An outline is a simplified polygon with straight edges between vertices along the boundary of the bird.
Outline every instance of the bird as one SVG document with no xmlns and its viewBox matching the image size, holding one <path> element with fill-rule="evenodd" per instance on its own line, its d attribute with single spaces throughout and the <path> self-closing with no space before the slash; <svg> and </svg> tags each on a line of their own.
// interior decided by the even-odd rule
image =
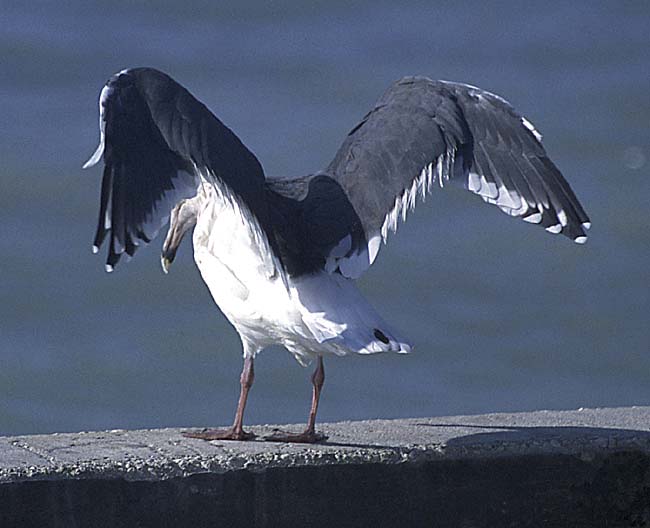
<svg viewBox="0 0 650 528">
<path fill-rule="evenodd" d="M 386 322 L 356 288 L 355 282 L 377 259 L 378 253 L 410 211 L 429 194 L 454 182 L 509 215 L 585 244 L 591 221 L 564 177 L 545 152 L 539 130 L 502 97 L 472 85 L 417 76 L 404 77 L 391 84 L 373 107 L 349 132 L 327 168 L 302 177 L 267 178 L 258 159 L 222 121 L 171 76 L 152 68 L 141 67 L 122 70 L 108 79 L 99 96 L 99 146 L 82 168 L 103 162 L 99 215 L 92 251 L 97 253 L 105 241 L 108 247 L 105 269 L 110 273 L 122 258 L 128 259 L 168 224 L 161 252 L 162 271 L 168 273 L 185 234 L 192 229 L 194 261 L 216 304 L 241 337 L 243 356 L 239 399 L 231 428 L 185 431 L 184 436 L 206 440 L 250 440 L 256 435 L 244 429 L 244 410 L 254 379 L 254 361 L 259 352 L 270 345 L 283 345 L 303 367 L 316 362 L 312 380 L 311 406 L 306 428 L 300 432 L 279 431 L 264 438 L 269 441 L 312 443 L 327 439 L 316 430 L 316 417 L 325 377 L 323 357 L 410 351 L 413 345 Z"/>
</svg>

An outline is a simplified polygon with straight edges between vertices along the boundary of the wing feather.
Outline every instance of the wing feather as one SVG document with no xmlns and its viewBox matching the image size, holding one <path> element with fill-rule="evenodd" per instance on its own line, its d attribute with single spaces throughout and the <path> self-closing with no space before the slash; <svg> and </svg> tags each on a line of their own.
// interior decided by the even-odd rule
<svg viewBox="0 0 650 528">
<path fill-rule="evenodd" d="M 507 214 L 544 227 L 551 233 L 561 233 L 579 243 L 586 241 L 585 229 L 590 226 L 589 219 L 566 180 L 548 157 L 541 143 L 541 136 L 530 121 L 520 115 L 501 97 L 473 86 L 418 77 L 408 77 L 394 83 L 357 125 L 351 130 L 326 170 L 316 175 L 320 185 L 309 185 L 308 193 L 302 201 L 308 239 L 315 240 L 329 271 L 337 271 L 354 279 L 371 265 L 378 251 L 377 236 L 385 242 L 389 231 L 395 231 L 400 217 L 405 221 L 408 210 L 414 208 L 418 194 L 424 197 L 436 180 L 442 188 L 447 180 L 458 180 L 469 190 Z M 348 251 L 342 255 L 341 243 L 350 234 L 352 243 Z M 317 206 L 321 201 L 329 203 L 327 215 Z M 332 189 L 337 189 L 336 200 L 332 199 Z"/>
<path fill-rule="evenodd" d="M 103 158 L 105 165 L 101 188 L 100 211 L 93 249 L 96 253 L 108 236 L 109 240 L 106 267 L 110 272 L 123 255 L 133 256 L 138 246 L 150 242 L 168 221 L 171 209 L 182 200 L 196 196 L 202 176 L 228 189 L 226 195 L 236 195 L 262 226 L 267 226 L 267 218 L 263 171 L 257 159 L 226 126 L 184 88 L 164 73 L 148 68 L 137 68 L 123 71 L 111 77 L 100 93 L 100 145 L 83 168 L 94 165 Z"/>
</svg>

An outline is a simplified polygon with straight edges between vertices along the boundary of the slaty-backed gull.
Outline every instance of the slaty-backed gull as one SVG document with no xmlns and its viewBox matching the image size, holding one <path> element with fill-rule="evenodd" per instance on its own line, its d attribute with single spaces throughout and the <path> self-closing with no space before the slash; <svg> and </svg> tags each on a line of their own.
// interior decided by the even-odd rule
<svg viewBox="0 0 650 528">
<path fill-rule="evenodd" d="M 391 328 L 359 293 L 354 282 L 375 260 L 381 246 L 416 203 L 435 187 L 454 180 L 507 214 L 584 244 L 590 221 L 567 182 L 546 154 L 537 129 L 501 97 L 471 85 L 408 76 L 392 84 L 376 104 L 348 134 L 331 163 L 321 172 L 293 179 L 266 179 L 260 162 L 218 118 L 168 75 L 150 68 L 134 68 L 113 75 L 100 92 L 100 145 L 83 168 L 104 161 L 99 218 L 93 249 L 96 253 L 105 240 L 108 246 L 107 271 L 112 271 L 123 255 L 131 257 L 139 246 L 150 242 L 169 220 L 169 227 L 160 258 L 166 273 L 186 232 L 193 227 L 194 259 L 216 303 L 241 336 L 244 360 L 239 403 L 231 429 L 190 432 L 186 436 L 205 439 L 247 439 L 253 436 L 243 429 L 244 406 L 254 377 L 253 360 L 264 347 L 275 344 L 285 346 L 303 366 L 316 359 L 311 410 L 306 430 L 299 434 L 282 433 L 269 438 L 278 441 L 315 442 L 323 437 L 315 432 L 315 419 L 324 378 L 323 356 L 410 351 L 411 345 Z"/>
</svg>

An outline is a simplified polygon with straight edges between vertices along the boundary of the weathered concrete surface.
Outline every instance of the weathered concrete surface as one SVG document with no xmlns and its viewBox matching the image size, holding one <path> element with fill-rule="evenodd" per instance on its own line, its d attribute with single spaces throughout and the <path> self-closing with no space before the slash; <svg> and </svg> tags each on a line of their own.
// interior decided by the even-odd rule
<svg viewBox="0 0 650 528">
<path fill-rule="evenodd" d="M 0 437 L 0 526 L 238 526 L 361 526 L 365 525 L 492 526 L 650 526 L 650 407 L 524 413 L 321 424 L 320 430 L 330 436 L 326 443 L 314 446 L 251 442 L 207 442 L 181 437 L 181 429 L 94 432 L 13 437 Z M 272 433 L 272 426 L 250 428 L 259 435 Z"/>
</svg>

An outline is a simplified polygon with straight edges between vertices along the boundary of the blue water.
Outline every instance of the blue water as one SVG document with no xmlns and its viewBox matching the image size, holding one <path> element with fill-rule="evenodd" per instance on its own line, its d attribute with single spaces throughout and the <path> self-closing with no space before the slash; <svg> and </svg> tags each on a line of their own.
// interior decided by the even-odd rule
<svg viewBox="0 0 650 528">
<path fill-rule="evenodd" d="M 520 3 L 394 2 L 158 2 L 155 8 L 123 2 L 4 2 L 0 14 L 0 160 L 0 434 L 129 427 L 214 425 L 230 423 L 236 401 L 241 360 L 239 338 L 214 305 L 195 268 L 189 246 L 184 246 L 168 277 L 159 269 L 159 239 L 109 276 L 103 270 L 103 258 L 90 252 L 98 205 L 100 169 L 80 170 L 97 143 L 97 95 L 108 76 L 122 68 L 149 64 L 169 72 L 209 106 L 257 154 L 269 176 L 301 175 L 326 166 L 346 133 L 394 79 L 409 74 L 469 82 L 505 96 L 544 133 L 546 148 L 572 185 L 594 222 L 589 241 L 584 247 L 509 218 L 463 191 L 439 190 L 402 225 L 359 286 L 382 314 L 417 345 L 413 355 L 333 359 L 326 363 L 327 379 L 319 418 L 329 420 L 590 406 L 650 404 L 650 240 L 647 210 L 650 193 L 649 4 L 645 2 L 547 2 L 521 7 Z M 301 422 L 307 417 L 310 375 L 280 348 L 261 354 L 247 413 L 248 423 Z"/>
</svg>

